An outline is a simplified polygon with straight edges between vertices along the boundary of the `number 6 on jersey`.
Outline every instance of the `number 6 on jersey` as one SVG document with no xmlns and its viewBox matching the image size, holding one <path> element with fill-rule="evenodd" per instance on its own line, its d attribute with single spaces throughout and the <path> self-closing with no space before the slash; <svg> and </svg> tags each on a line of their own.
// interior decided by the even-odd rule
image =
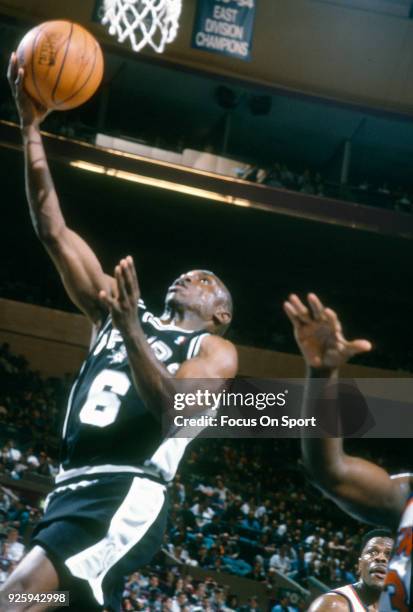
<svg viewBox="0 0 413 612">
<path fill-rule="evenodd" d="M 87 399 L 79 414 L 79 417 L 82 423 L 103 428 L 113 423 L 117 417 L 121 403 L 121 399 L 127 392 L 131 384 L 130 380 L 126 374 L 122 372 L 105 369 L 97 376 L 90 387 Z"/>
</svg>

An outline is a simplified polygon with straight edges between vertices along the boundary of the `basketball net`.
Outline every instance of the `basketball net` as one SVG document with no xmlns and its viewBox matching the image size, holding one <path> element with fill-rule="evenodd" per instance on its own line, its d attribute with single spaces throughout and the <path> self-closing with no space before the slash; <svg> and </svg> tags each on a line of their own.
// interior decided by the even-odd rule
<svg viewBox="0 0 413 612">
<path fill-rule="evenodd" d="M 144 46 L 149 45 L 158 53 L 163 53 L 166 44 L 171 43 L 176 37 L 179 26 L 179 19 L 182 8 L 182 0 L 103 0 L 104 14 L 101 21 L 103 25 L 109 25 L 109 33 L 113 36 L 117 36 L 117 40 L 121 43 L 128 39 L 134 51 L 139 52 Z"/>
</svg>

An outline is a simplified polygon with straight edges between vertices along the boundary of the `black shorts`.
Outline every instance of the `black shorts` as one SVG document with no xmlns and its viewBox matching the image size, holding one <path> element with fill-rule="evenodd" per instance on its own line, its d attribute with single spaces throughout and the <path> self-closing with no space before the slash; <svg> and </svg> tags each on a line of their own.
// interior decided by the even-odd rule
<svg viewBox="0 0 413 612">
<path fill-rule="evenodd" d="M 59 575 L 61 590 L 69 590 L 71 606 L 75 610 L 99 610 L 104 607 L 117 612 L 120 608 L 124 577 L 148 563 L 161 546 L 166 525 L 167 506 L 166 499 L 166 486 L 145 477 L 125 475 L 111 475 L 97 478 L 90 478 L 61 484 L 48 497 L 44 516 L 33 532 L 32 545 L 38 544 L 44 548 Z"/>
</svg>

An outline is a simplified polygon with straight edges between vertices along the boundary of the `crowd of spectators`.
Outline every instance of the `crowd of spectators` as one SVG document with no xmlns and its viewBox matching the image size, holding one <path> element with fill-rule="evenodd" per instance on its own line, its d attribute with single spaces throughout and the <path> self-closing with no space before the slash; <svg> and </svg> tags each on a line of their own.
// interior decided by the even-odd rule
<svg viewBox="0 0 413 612">
<path fill-rule="evenodd" d="M 27 473 L 53 477 L 56 471 L 56 463 L 51 457 L 52 453 L 55 457 L 58 446 L 58 431 L 61 407 L 66 394 L 67 382 L 56 379 L 44 380 L 38 373 L 31 370 L 26 359 L 11 352 L 8 344 L 2 344 L 0 348 L 0 378 L 1 382 L 0 401 L 0 473 L 6 473 L 14 479 L 18 480 Z"/>
<path fill-rule="evenodd" d="M 272 166 L 264 168 L 254 165 L 249 166 L 241 175 L 243 179 L 273 187 L 282 188 L 321 197 L 327 197 L 354 202 L 406 213 L 413 213 L 413 203 L 407 188 L 399 186 L 392 187 L 386 182 L 376 185 L 363 180 L 358 184 L 340 184 L 328 180 L 317 171 L 313 172 L 307 168 L 302 172 L 291 170 L 287 165 L 276 162 Z"/>
<path fill-rule="evenodd" d="M 182 476 L 176 480 L 172 487 L 171 527 L 166 540 L 166 546 L 171 555 L 185 563 L 217 571 L 226 571 L 262 582 L 271 587 L 276 570 L 306 586 L 308 577 L 313 576 L 330 585 L 338 585 L 355 579 L 357 551 L 360 533 L 344 523 L 342 516 L 336 524 L 334 517 L 328 518 L 330 505 L 309 487 L 296 464 L 293 470 L 283 470 L 284 454 L 296 457 L 296 448 L 287 441 L 272 441 L 261 448 L 256 446 L 253 451 L 241 443 L 228 445 L 224 443 L 210 440 L 196 443 L 187 458 Z M 204 457 L 216 456 L 216 468 L 220 473 L 214 474 Z"/>
<path fill-rule="evenodd" d="M 196 580 L 189 574 L 182 574 L 178 566 L 162 567 L 162 560 L 160 565 L 152 564 L 149 572 L 136 572 L 126 580 L 123 596 L 123 610 L 146 610 L 164 612 L 187 612 L 216 611 L 229 612 L 239 610 L 247 612 L 257 612 L 261 610 L 256 596 L 251 596 L 245 604 L 241 605 L 238 596 L 230 591 L 228 587 L 215 581 L 212 577 Z M 291 612 L 298 612 L 299 608 L 295 606 L 291 608 Z"/>
<path fill-rule="evenodd" d="M 41 517 L 42 512 L 39 506 L 29 504 L 25 499 L 11 489 L 0 484 L 0 586 L 4 583 L 13 570 L 22 558 L 26 549 L 27 534 L 30 533 L 33 527 Z"/>
<path fill-rule="evenodd" d="M 276 162 L 271 166 L 266 168 L 262 168 L 258 166 L 251 166 L 244 171 L 240 178 L 275 187 L 279 187 L 321 197 L 325 195 L 325 187 L 323 178 L 319 172 L 312 174 L 309 169 L 305 169 L 302 173 L 295 172 L 288 168 L 287 165 Z"/>
</svg>

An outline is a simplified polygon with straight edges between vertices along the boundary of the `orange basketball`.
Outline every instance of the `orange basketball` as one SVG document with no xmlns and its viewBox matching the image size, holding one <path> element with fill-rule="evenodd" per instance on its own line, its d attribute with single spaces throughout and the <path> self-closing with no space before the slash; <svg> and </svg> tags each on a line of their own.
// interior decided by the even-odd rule
<svg viewBox="0 0 413 612">
<path fill-rule="evenodd" d="M 102 52 L 99 44 L 96 40 L 86 29 L 79 25 L 68 21 L 59 20 L 45 22 L 34 28 L 27 33 L 19 44 L 17 51 L 17 57 L 19 65 L 24 67 L 25 71 L 24 86 L 29 95 L 48 108 L 56 110 L 68 110 L 79 106 L 88 100 L 95 92 L 101 83 L 104 65 Z"/>
</svg>

